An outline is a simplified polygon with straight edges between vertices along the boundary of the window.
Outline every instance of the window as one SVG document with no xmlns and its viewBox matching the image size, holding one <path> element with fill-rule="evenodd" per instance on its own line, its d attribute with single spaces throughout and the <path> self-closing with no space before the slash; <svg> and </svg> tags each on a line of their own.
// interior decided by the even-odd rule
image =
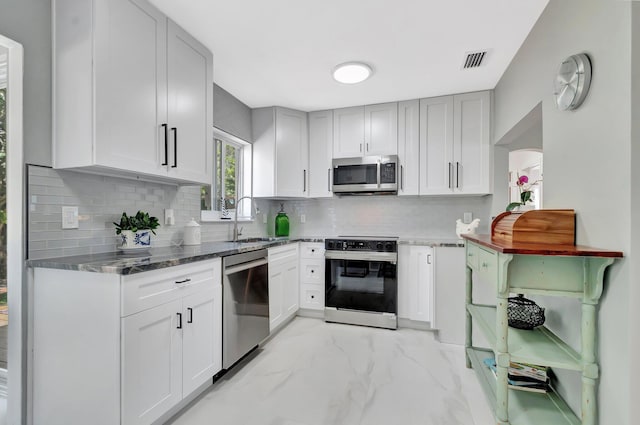
<svg viewBox="0 0 640 425">
<path fill-rule="evenodd" d="M 202 220 L 217 220 L 234 217 L 236 208 L 238 209 L 238 217 L 250 216 L 250 200 L 243 200 L 239 207 L 235 204 L 237 199 L 251 195 L 251 145 L 246 142 L 219 129 L 214 129 L 214 139 L 212 152 L 213 172 L 213 181 L 211 186 L 202 186 L 201 191 L 201 198 Z"/>
</svg>

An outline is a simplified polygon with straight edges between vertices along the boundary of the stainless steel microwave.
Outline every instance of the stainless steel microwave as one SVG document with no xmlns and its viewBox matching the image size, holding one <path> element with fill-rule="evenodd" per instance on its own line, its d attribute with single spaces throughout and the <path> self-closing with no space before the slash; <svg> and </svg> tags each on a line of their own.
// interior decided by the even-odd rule
<svg viewBox="0 0 640 425">
<path fill-rule="evenodd" d="M 398 160 L 397 156 L 367 156 L 363 157 L 333 159 L 333 192 L 337 195 L 389 194 L 397 194 L 398 184 Z"/>
</svg>

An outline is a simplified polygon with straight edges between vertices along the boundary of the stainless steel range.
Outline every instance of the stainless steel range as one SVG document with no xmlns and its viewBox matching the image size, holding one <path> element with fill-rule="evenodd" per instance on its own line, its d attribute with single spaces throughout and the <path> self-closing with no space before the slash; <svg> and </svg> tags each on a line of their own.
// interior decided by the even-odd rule
<svg viewBox="0 0 640 425">
<path fill-rule="evenodd" d="M 393 329 L 397 328 L 397 238 L 341 237 L 336 239 L 325 239 L 325 321 L 336 322 Z"/>
</svg>

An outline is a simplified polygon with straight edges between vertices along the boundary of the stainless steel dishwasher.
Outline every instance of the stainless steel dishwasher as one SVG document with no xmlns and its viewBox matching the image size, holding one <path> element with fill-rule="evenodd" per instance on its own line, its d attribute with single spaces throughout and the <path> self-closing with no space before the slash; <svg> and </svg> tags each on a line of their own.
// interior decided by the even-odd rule
<svg viewBox="0 0 640 425">
<path fill-rule="evenodd" d="M 223 368 L 227 369 L 256 347 L 259 343 L 269 335 L 269 310 L 267 249 L 227 256 L 223 258 Z"/>
</svg>

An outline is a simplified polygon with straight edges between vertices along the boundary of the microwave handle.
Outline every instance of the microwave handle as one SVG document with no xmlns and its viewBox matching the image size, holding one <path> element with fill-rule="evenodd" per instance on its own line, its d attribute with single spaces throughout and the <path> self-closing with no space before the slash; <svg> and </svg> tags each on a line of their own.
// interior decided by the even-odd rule
<svg viewBox="0 0 640 425">
<path fill-rule="evenodd" d="M 331 168 L 328 168 L 327 179 L 327 186 L 328 192 L 331 192 Z"/>
<path fill-rule="evenodd" d="M 379 189 L 381 185 L 381 164 L 379 160 L 377 163 L 377 185 Z"/>
</svg>

